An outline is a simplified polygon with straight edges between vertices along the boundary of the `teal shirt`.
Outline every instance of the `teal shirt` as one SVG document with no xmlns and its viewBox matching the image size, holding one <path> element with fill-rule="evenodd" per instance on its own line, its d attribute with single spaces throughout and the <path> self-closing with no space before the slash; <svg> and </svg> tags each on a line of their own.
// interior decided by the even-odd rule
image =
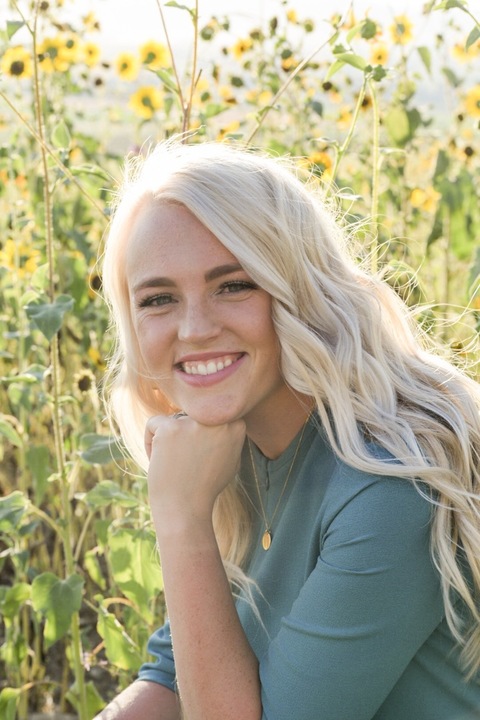
<svg viewBox="0 0 480 720">
<path fill-rule="evenodd" d="M 424 499 L 410 481 L 360 472 L 340 462 L 312 420 L 307 428 L 289 481 L 273 523 L 273 543 L 267 552 L 260 545 L 264 529 L 248 451 L 243 452 L 241 476 L 256 511 L 248 575 L 257 583 L 256 602 L 262 623 L 245 600 L 239 597 L 237 607 L 241 623 L 259 662 L 264 720 L 480 720 L 480 680 L 465 682 L 455 644 L 445 620 L 439 577 L 429 551 L 432 505 Z M 298 435 L 279 458 L 268 461 L 255 446 L 253 450 L 265 512 L 269 519 L 273 514 L 298 442 Z M 175 670 L 168 623 L 151 637 L 148 650 L 157 658 L 141 667 L 139 679 L 155 681 L 175 689 Z"/>
</svg>

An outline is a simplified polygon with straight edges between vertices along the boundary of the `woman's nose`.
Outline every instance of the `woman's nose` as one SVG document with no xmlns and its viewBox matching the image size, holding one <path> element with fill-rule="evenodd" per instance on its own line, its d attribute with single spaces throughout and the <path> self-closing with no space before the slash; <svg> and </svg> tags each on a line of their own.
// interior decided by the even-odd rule
<svg viewBox="0 0 480 720">
<path fill-rule="evenodd" d="M 180 341 L 197 344 L 218 336 L 221 330 L 220 324 L 206 303 L 199 301 L 193 301 L 185 304 L 184 311 L 181 316 L 178 331 L 178 337 Z"/>
</svg>

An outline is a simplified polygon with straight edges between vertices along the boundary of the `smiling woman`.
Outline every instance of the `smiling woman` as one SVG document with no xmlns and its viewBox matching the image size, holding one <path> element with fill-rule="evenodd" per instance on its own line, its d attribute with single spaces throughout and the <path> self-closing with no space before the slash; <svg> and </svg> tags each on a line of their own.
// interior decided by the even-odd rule
<svg viewBox="0 0 480 720">
<path fill-rule="evenodd" d="M 220 425 L 241 418 L 248 419 L 250 411 L 264 415 L 268 403 L 274 415 L 277 402 L 296 401 L 282 380 L 279 367 L 279 347 L 272 321 L 270 296 L 256 285 L 235 258 L 196 217 L 183 207 L 153 200 L 133 225 L 126 255 L 126 272 L 132 304 L 132 314 L 136 337 L 139 343 L 141 364 L 136 371 L 148 379 L 173 408 L 183 409 L 191 418 L 204 425 Z"/>
<path fill-rule="evenodd" d="M 160 145 L 145 159 L 132 161 L 111 225 L 104 258 L 104 287 L 119 334 L 107 394 L 114 417 L 131 452 L 148 473 L 149 498 L 161 559 L 168 619 L 148 643 L 154 660 L 143 665 L 138 680 L 101 712 L 100 720 L 134 720 L 144 714 L 155 720 L 293 720 L 385 720 L 479 718 L 480 618 L 480 475 L 480 388 L 466 375 L 428 350 L 394 289 L 365 271 L 349 256 L 345 237 L 315 185 L 301 182 L 289 162 L 224 144 L 185 144 L 173 139 Z"/>
</svg>

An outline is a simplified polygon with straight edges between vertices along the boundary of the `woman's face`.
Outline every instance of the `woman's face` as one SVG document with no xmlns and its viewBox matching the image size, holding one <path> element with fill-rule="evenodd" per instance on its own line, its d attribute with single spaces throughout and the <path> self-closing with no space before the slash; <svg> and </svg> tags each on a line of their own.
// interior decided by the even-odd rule
<svg viewBox="0 0 480 720">
<path fill-rule="evenodd" d="M 232 254 L 183 206 L 150 202 L 134 222 L 126 259 L 126 272 L 131 302 L 131 313 L 144 365 L 153 385 L 165 395 L 173 406 L 182 410 L 203 425 L 217 425 L 241 418 L 259 420 L 277 415 L 292 396 L 279 370 L 280 351 L 271 316 L 271 298 L 267 292 L 257 287 Z"/>
</svg>

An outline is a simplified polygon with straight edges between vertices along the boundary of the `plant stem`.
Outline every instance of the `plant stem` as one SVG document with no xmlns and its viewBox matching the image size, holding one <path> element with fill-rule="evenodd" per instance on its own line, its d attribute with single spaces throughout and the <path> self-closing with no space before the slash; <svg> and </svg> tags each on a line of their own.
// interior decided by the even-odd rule
<svg viewBox="0 0 480 720">
<path fill-rule="evenodd" d="M 172 68 L 175 76 L 177 87 L 178 97 L 182 108 L 182 112 L 185 112 L 185 102 L 183 94 L 182 87 L 176 65 L 175 58 L 172 47 L 169 34 L 167 28 L 163 11 L 160 0 L 156 0 L 156 2 L 160 15 L 163 28 L 171 58 L 172 64 Z"/>
<path fill-rule="evenodd" d="M 313 58 L 316 55 L 331 42 L 332 38 L 337 34 L 336 30 L 335 33 L 319 46 L 308 56 L 302 60 L 299 64 L 289 75 L 286 80 L 274 96 L 269 105 L 264 108 L 261 117 L 245 141 L 245 145 L 249 145 L 260 128 L 269 112 L 284 93 L 294 79 Z"/>
<path fill-rule="evenodd" d="M 348 148 L 352 139 L 360 111 L 365 97 L 367 82 L 367 78 L 365 75 L 359 92 L 350 127 L 344 141 L 337 151 L 334 164 L 326 190 L 330 189 L 335 180 L 340 163 Z"/>
<path fill-rule="evenodd" d="M 72 519 L 61 417 L 60 400 L 61 393 L 59 337 L 57 332 L 50 344 L 50 353 L 52 372 L 52 418 L 56 464 L 61 486 L 61 497 L 63 516 L 62 534 L 66 576 L 72 575 L 75 569 L 72 548 Z M 34 78 L 33 86 L 37 133 L 41 141 L 40 150 L 44 189 L 44 210 L 45 236 L 48 271 L 48 293 L 50 302 L 54 302 L 55 288 L 55 275 L 56 263 L 53 232 L 53 210 L 45 138 L 44 118 L 42 109 L 37 46 L 37 26 L 40 9 L 40 0 L 36 0 L 35 6 L 33 32 L 32 31 Z M 73 663 L 79 698 L 79 720 L 87 720 L 87 708 L 79 620 L 79 616 L 77 612 L 72 615 L 71 626 Z"/>
<path fill-rule="evenodd" d="M 66 178 L 75 185 L 84 196 L 103 217 L 106 216 L 104 210 L 81 184 L 68 168 L 64 165 L 57 155 L 47 144 L 43 136 L 39 134 L 23 115 L 10 100 L 6 94 L 0 90 L 0 96 L 21 122 L 43 150 L 44 150 L 60 169 Z"/>
<path fill-rule="evenodd" d="M 372 78 L 367 82 L 372 102 L 373 120 L 372 155 L 372 175 L 371 208 L 372 240 L 370 255 L 371 270 L 374 274 L 378 271 L 379 253 L 378 228 L 378 208 L 379 186 L 380 162 L 380 146 L 379 142 L 380 124 L 378 101 L 377 94 L 374 87 Z"/>
<path fill-rule="evenodd" d="M 194 92 L 198 81 L 197 74 L 198 46 L 198 0 L 195 1 L 194 31 L 194 43 L 192 63 L 191 79 L 189 97 L 186 107 L 184 108 L 183 125 L 182 130 L 184 134 L 189 129 L 191 110 L 192 109 Z M 182 141 L 186 142 L 186 136 Z"/>
</svg>

